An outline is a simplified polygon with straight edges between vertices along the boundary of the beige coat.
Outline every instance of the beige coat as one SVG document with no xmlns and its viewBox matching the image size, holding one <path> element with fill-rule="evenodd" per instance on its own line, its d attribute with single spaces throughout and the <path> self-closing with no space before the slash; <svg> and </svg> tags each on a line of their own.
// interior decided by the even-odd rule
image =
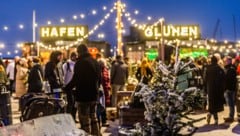
<svg viewBox="0 0 240 136">
<path fill-rule="evenodd" d="M 28 73 L 28 69 L 22 66 L 18 65 L 17 66 L 16 81 L 16 89 L 15 87 L 16 91 L 16 97 L 20 97 L 27 92 L 27 81 Z"/>
</svg>

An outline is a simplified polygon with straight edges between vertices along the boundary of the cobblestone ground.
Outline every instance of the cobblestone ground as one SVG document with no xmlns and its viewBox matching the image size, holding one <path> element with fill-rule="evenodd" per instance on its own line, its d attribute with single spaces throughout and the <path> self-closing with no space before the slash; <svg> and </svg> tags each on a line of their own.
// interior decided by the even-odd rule
<svg viewBox="0 0 240 136">
<path fill-rule="evenodd" d="M 195 127 L 196 125 L 198 128 L 197 132 L 193 135 L 196 136 L 239 136 L 240 134 L 240 126 L 236 120 L 232 123 L 224 123 L 224 122 L 223 118 L 227 116 L 228 114 L 228 109 L 226 106 L 224 112 L 219 113 L 219 126 L 213 125 L 213 118 L 211 121 L 210 125 L 206 125 L 206 120 L 203 120 L 199 122 L 195 123 Z M 102 127 L 101 129 L 103 136 L 117 136 L 118 132 L 118 127 L 119 127 L 117 118 L 115 121 L 109 121 L 110 126 L 108 127 Z M 19 123 L 20 112 L 18 110 L 18 100 L 14 99 L 11 100 L 12 104 L 13 121 L 14 125 L 15 123 Z M 191 116 L 195 118 L 200 118 L 205 117 L 207 113 L 205 112 L 198 112 L 195 114 Z M 79 127 L 79 124 L 76 124 L 77 127 Z"/>
</svg>

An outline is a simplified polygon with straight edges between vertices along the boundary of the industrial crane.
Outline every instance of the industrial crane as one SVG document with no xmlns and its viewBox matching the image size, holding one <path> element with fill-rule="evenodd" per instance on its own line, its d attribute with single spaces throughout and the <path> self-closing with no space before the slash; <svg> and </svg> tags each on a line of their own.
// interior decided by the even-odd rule
<svg viewBox="0 0 240 136">
<path fill-rule="evenodd" d="M 213 37 L 211 38 L 215 39 L 216 37 L 217 32 L 219 28 L 220 23 L 220 19 L 217 19 L 217 20 L 213 33 Z"/>
</svg>

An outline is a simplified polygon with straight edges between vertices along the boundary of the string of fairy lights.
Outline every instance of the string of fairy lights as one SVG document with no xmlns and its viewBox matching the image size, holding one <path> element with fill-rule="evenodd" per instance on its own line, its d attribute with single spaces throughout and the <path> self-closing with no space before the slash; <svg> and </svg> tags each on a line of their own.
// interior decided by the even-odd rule
<svg viewBox="0 0 240 136">
<path fill-rule="evenodd" d="M 176 40 L 164 40 L 164 44 L 167 45 L 171 46 L 174 44 L 183 47 L 187 47 L 205 49 L 214 51 L 230 53 L 230 52 L 234 52 L 235 53 L 240 52 L 240 41 L 238 41 L 235 48 L 234 49 L 234 45 L 233 45 L 226 40 L 224 40 L 223 44 L 217 45 L 217 41 L 214 39 L 207 40 L 209 39 L 203 40 L 195 40 L 189 39 L 188 41 L 184 40 L 174 39 Z M 140 30 L 145 30 L 150 27 L 151 28 L 158 25 L 165 20 L 163 19 L 165 18 L 160 18 L 155 22 L 151 24 L 153 25 L 142 24 L 138 24 L 136 20 L 136 19 L 131 16 L 132 14 L 125 9 L 123 12 L 124 16 L 128 22 L 129 23 L 136 28 Z M 139 12 L 137 9 L 133 12 L 136 14 L 140 13 Z M 151 20 L 152 19 L 149 15 L 147 20 Z M 139 45 L 138 49 L 141 50 L 141 48 Z M 160 39 L 156 37 L 155 37 L 156 40 Z M 131 47 L 128 50 L 132 51 Z"/>
<path fill-rule="evenodd" d="M 73 45 L 78 45 L 80 43 L 86 38 L 94 34 L 96 30 L 97 31 L 98 30 L 100 26 L 104 25 L 104 24 L 109 18 L 114 11 L 115 9 L 116 11 L 116 7 L 114 5 L 114 7 L 110 9 L 108 13 L 106 13 L 104 17 L 91 29 L 88 33 L 81 38 L 77 39 L 77 41 L 71 42 L 63 46 L 53 47 L 51 46 L 53 45 L 46 45 L 40 42 L 37 42 L 38 45 L 43 48 L 50 50 L 57 50 L 70 49 L 68 48 L 75 46 Z M 61 41 L 56 41 L 59 42 L 63 42 Z"/>
<path fill-rule="evenodd" d="M 90 30 L 89 31 L 86 35 L 82 36 L 84 37 L 76 40 L 78 41 L 70 42 L 68 42 L 68 44 L 64 46 L 58 47 L 52 47 L 52 45 L 46 45 L 40 42 L 36 42 L 36 44 L 40 46 L 42 48 L 49 50 L 58 50 L 67 49 L 73 46 L 78 44 L 83 41 L 83 40 L 91 35 L 95 34 L 95 33 L 99 28 L 100 26 L 104 25 L 104 24 L 109 18 L 116 8 L 115 5 L 114 7 L 110 9 L 108 13 L 106 13 L 104 17 Z M 81 19 L 82 19 L 86 18 L 86 14 L 81 13 L 79 16 L 76 14 L 72 16 L 72 19 L 76 20 L 80 18 Z M 5 48 L 5 44 L 4 43 L 0 43 L 0 57 L 4 54 L 1 51 L 1 49 Z M 6 25 L 4 25 L 2 29 L 4 31 L 9 31 L 10 29 L 10 27 Z M 102 33 L 101 33 L 97 35 L 99 38 L 103 38 L 106 36 Z M 20 48 L 24 47 L 23 46 L 23 43 L 17 43 L 17 47 Z M 47 20 L 49 21 L 46 21 L 47 25 L 52 25 L 53 22 L 51 20 Z M 25 29 L 24 24 L 19 24 L 19 29 Z M 97 10 L 92 10 L 91 13 L 92 15 L 96 15 L 97 14 Z M 61 18 L 59 19 L 60 23 L 65 23 L 65 19 L 63 18 Z M 107 6 L 103 6 L 102 10 L 103 9 L 105 11 L 108 9 Z M 11 55 L 13 53 L 9 51 L 6 52 L 7 55 Z M 56 43 L 58 44 L 64 42 L 62 41 L 57 41 Z M 14 51 L 15 55 L 16 54 L 20 52 L 17 50 Z M 38 25 L 36 22 L 35 27 L 38 27 Z"/>
<path fill-rule="evenodd" d="M 230 52 L 236 52 L 234 53 L 240 52 L 240 41 L 236 43 L 235 47 L 230 43 L 226 40 L 221 45 L 217 45 L 217 41 L 213 39 L 207 40 L 195 40 L 189 39 L 188 41 L 184 40 L 174 39 L 176 40 L 167 40 L 165 39 L 163 43 L 166 45 L 172 45 L 177 43 L 179 46 L 195 48 L 204 48 L 208 50 L 210 50 L 229 53 Z M 76 41 L 64 43 L 64 45 L 62 46 L 54 47 L 51 45 L 47 45 L 43 43 L 39 42 L 35 43 L 40 46 L 42 48 L 49 50 L 61 50 L 68 49 L 80 43 L 85 39 L 92 35 L 94 35 L 97 30 L 102 26 L 105 24 L 105 23 L 116 10 L 116 4 L 115 2 L 113 8 L 108 8 L 105 6 L 101 7 L 104 11 L 108 11 L 104 16 L 92 29 L 88 31 L 88 33 L 81 38 L 77 39 Z M 158 25 L 163 21 L 165 21 L 164 18 L 160 18 L 155 22 L 150 25 L 137 23 L 136 19 L 131 16 L 134 14 L 138 16 L 139 12 L 138 10 L 134 10 L 133 14 L 127 10 L 126 5 L 125 3 L 122 3 L 122 17 L 126 17 L 125 18 L 129 24 L 142 31 L 148 28 L 149 27 L 157 26 Z M 71 17 L 74 20 L 82 19 L 86 18 L 86 14 L 82 13 L 80 14 L 76 14 Z M 9 25 L 4 25 L 2 28 L 3 31 L 9 31 L 10 29 Z M 21 30 L 25 29 L 25 25 L 21 23 L 22 24 L 18 24 L 18 28 Z M 91 15 L 95 15 L 97 14 L 97 10 L 91 10 Z M 59 18 L 60 23 L 64 23 L 67 21 L 63 18 Z M 103 38 L 106 36 L 102 33 L 97 35 L 99 38 Z M 53 21 L 49 20 L 45 22 L 48 25 L 52 25 Z M 6 48 L 5 47 L 4 43 L 0 43 L 0 49 Z M 19 43 L 18 42 L 17 47 L 21 48 L 23 44 Z M 148 21 L 152 20 L 152 16 L 147 16 Z M 63 44 L 63 41 L 58 41 L 55 43 L 59 44 Z M 8 55 L 12 55 L 10 51 L 6 51 L 8 52 L 4 52 Z M 16 54 L 20 52 L 17 50 L 12 51 Z M 122 32 L 124 35 L 126 31 L 125 32 L 124 28 Z M 36 22 L 35 27 L 38 27 L 38 24 Z M 115 49 L 110 49 L 111 52 L 117 48 L 113 48 Z M 4 55 L 0 51 L 0 56 Z M 137 49 L 141 50 L 141 46 Z M 122 24 L 123 29 L 125 24 Z M 157 37 L 154 39 L 159 40 Z M 117 23 L 117 18 L 116 21 Z"/>
</svg>

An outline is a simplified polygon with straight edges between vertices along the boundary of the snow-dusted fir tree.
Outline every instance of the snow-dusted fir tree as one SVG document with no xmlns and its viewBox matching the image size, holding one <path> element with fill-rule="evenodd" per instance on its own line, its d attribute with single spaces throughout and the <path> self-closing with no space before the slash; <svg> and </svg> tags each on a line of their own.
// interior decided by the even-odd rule
<svg viewBox="0 0 240 136">
<path fill-rule="evenodd" d="M 193 108 L 199 106 L 203 104 L 205 98 L 202 91 L 196 87 L 185 88 L 181 88 L 180 85 L 183 81 L 182 78 L 180 82 L 179 78 L 184 74 L 188 75 L 194 70 L 188 67 L 193 62 L 191 61 L 183 63 L 178 57 L 178 48 L 176 48 L 176 55 L 175 64 L 171 67 L 166 66 L 165 64 L 160 61 L 157 65 L 157 68 L 154 77 L 153 81 L 150 85 L 146 85 L 141 83 L 139 85 L 142 87 L 139 92 L 136 92 L 135 95 L 139 96 L 141 100 L 144 104 L 146 110 L 144 114 L 146 119 L 149 123 L 145 126 L 137 125 L 136 124 L 135 135 L 154 136 L 170 136 L 183 135 L 181 131 L 185 128 L 191 128 L 191 130 L 187 131 L 189 135 L 193 134 L 196 129 L 193 123 L 201 120 L 204 118 L 198 119 L 193 119 L 188 116 L 192 111 Z"/>
</svg>

